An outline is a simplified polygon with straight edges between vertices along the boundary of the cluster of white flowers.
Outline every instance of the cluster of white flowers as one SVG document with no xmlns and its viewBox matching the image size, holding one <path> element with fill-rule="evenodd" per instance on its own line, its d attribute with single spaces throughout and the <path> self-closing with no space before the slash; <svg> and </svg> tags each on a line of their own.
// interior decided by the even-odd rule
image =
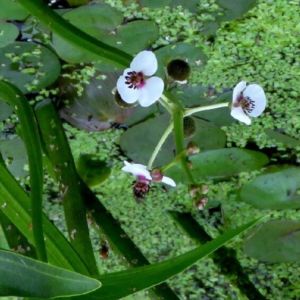
<svg viewBox="0 0 300 300">
<path fill-rule="evenodd" d="M 158 68 L 158 64 L 155 54 L 151 51 L 142 51 L 135 56 L 131 63 L 129 68 L 125 69 L 123 73 L 119 78 L 117 82 L 117 91 L 124 102 L 131 104 L 138 101 L 141 106 L 147 107 L 153 104 L 161 98 L 164 88 L 164 82 L 161 78 L 154 76 Z M 263 88 L 257 84 L 251 84 L 247 85 L 246 81 L 241 81 L 235 86 L 233 90 L 231 110 L 231 116 L 239 121 L 249 125 L 251 124 L 251 117 L 257 117 L 262 114 L 266 107 L 267 101 Z M 174 187 L 176 186 L 175 182 L 170 178 L 163 176 L 153 176 L 146 166 L 139 164 L 130 163 L 125 161 L 125 166 L 121 169 L 132 174 L 136 177 L 139 188 L 148 189 L 150 182 L 161 182 Z"/>
</svg>

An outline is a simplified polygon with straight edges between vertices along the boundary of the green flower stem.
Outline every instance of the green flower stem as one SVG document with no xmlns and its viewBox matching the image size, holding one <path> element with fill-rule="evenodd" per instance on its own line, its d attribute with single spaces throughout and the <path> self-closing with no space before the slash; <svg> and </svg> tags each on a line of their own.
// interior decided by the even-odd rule
<svg viewBox="0 0 300 300">
<path fill-rule="evenodd" d="M 224 103 L 215 104 L 206 106 L 202 106 L 186 109 L 184 113 L 184 117 L 186 117 L 199 112 L 215 109 L 224 107 L 228 107 L 228 102 L 224 102 Z"/>
<path fill-rule="evenodd" d="M 14 108 L 20 122 L 21 126 L 22 137 L 26 147 L 29 163 L 31 192 L 30 193 L 31 198 L 32 222 L 32 228 L 38 260 L 47 261 L 47 256 L 44 238 L 42 214 L 42 204 L 43 182 L 43 171 L 42 154 L 40 137 L 36 120 L 33 112 L 27 100 L 19 90 L 11 84 L 1 81 L 0 82 L 0 99 L 4 100 Z"/>
<path fill-rule="evenodd" d="M 185 151 L 184 140 L 184 123 L 183 125 L 184 114 L 182 109 L 178 107 L 176 107 L 173 111 L 172 118 L 173 116 L 174 132 L 175 140 L 176 152 L 177 154 L 181 154 L 180 159 L 182 167 L 187 175 L 188 179 L 189 179 L 190 183 L 194 184 L 196 182 L 195 181 L 189 168 L 187 163 L 187 159 Z"/>
<path fill-rule="evenodd" d="M 129 54 L 116 48 L 106 44 L 91 36 L 87 34 L 64 19 L 45 4 L 43 0 L 18 0 L 18 2 L 34 16 L 38 18 L 45 26 L 58 35 L 62 38 L 71 43 L 77 47 L 85 51 L 88 51 L 96 55 L 102 60 L 103 58 L 107 60 L 112 64 L 118 67 L 125 67 L 129 65 L 132 58 Z"/>
<path fill-rule="evenodd" d="M 173 129 L 173 124 L 171 123 L 166 129 L 162 136 L 161 137 L 150 158 L 148 164 L 148 170 L 151 170 L 152 168 L 153 163 L 155 160 L 161 148 L 168 137 L 172 131 Z"/>
</svg>

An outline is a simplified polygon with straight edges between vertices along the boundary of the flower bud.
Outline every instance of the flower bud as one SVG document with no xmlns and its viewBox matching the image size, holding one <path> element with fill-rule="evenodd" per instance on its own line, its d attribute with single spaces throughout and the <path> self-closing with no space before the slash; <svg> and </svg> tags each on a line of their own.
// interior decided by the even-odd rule
<svg viewBox="0 0 300 300">
<path fill-rule="evenodd" d="M 190 117 L 185 117 L 184 120 L 184 134 L 185 138 L 190 137 L 195 133 L 196 129 L 196 125 L 194 119 Z"/>
<path fill-rule="evenodd" d="M 187 152 L 186 152 L 188 156 L 197 154 L 201 151 L 200 150 L 197 144 L 191 141 L 190 141 L 187 146 Z"/>
<path fill-rule="evenodd" d="M 163 176 L 160 170 L 158 169 L 153 169 L 151 172 L 152 181 L 155 182 L 161 182 L 163 178 Z"/>
<path fill-rule="evenodd" d="M 189 76 L 191 71 L 189 64 L 183 60 L 179 59 L 175 59 L 170 62 L 167 67 L 168 75 L 174 79 L 174 80 L 182 82 L 188 79 Z"/>
</svg>

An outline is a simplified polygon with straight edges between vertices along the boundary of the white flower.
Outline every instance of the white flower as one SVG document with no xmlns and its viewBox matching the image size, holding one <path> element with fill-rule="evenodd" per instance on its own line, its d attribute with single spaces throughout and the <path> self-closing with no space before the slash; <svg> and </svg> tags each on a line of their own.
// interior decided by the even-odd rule
<svg viewBox="0 0 300 300">
<path fill-rule="evenodd" d="M 162 182 L 173 187 L 177 186 L 173 179 L 169 178 L 170 177 L 163 176 L 158 180 L 156 180 L 152 177 L 150 171 L 146 169 L 148 168 L 146 166 L 139 164 L 130 163 L 126 161 L 124 161 L 124 166 L 121 170 L 132 174 L 137 177 L 137 180 L 145 181 L 149 181 L 149 184 L 151 181 L 158 182 Z"/>
<path fill-rule="evenodd" d="M 144 107 L 148 107 L 157 101 L 162 95 L 164 88 L 164 83 L 162 79 L 158 77 L 152 76 L 156 71 L 158 67 L 157 60 L 155 54 L 151 51 L 146 51 L 146 50 L 137 54 L 132 61 L 129 68 L 125 69 L 123 75 L 118 78 L 117 85 L 117 89 L 123 101 L 130 104 L 139 101 L 139 104 Z"/>
<path fill-rule="evenodd" d="M 246 81 L 240 81 L 235 87 L 233 91 L 232 103 L 231 114 L 232 117 L 248 125 L 252 124 L 251 123 L 251 117 L 257 117 L 262 114 L 266 107 L 267 101 L 264 91 L 260 85 L 256 84 L 251 84 L 247 85 Z"/>
</svg>

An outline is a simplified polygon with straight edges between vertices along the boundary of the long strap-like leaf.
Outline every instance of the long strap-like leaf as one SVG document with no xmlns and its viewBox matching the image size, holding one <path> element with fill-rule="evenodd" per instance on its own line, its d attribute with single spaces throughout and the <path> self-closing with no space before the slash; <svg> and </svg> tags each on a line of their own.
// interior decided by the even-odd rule
<svg viewBox="0 0 300 300">
<path fill-rule="evenodd" d="M 42 217 L 42 204 L 43 182 L 43 169 L 41 145 L 37 123 L 32 109 L 27 100 L 19 90 L 12 85 L 6 82 L 0 81 L 0 99 L 5 101 L 13 107 L 18 116 L 21 128 L 22 137 L 25 144 L 28 156 L 30 173 L 31 193 L 32 225 L 34 239 L 37 255 L 40 260 L 47 261 L 47 256 L 44 239 Z"/>
</svg>

